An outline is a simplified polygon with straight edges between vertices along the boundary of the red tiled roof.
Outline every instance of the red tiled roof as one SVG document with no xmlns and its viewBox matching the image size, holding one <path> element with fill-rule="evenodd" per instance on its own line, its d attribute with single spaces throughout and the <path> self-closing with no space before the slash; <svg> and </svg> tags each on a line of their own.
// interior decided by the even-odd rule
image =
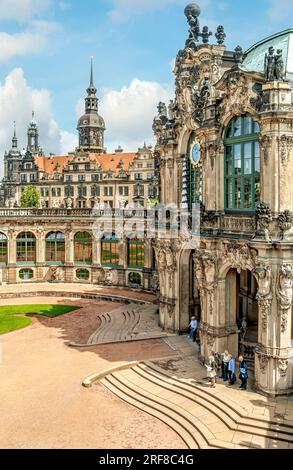
<svg viewBox="0 0 293 470">
<path fill-rule="evenodd" d="M 87 154 L 91 161 L 95 161 L 97 163 L 102 167 L 105 172 L 112 170 L 116 174 L 119 172 L 120 168 L 119 162 L 122 161 L 124 166 L 120 169 L 127 171 L 130 165 L 136 157 L 136 152 L 128 153 L 120 153 L 108 154 L 97 154 L 91 153 Z M 47 172 L 49 175 L 49 177 L 53 177 L 56 170 L 56 165 L 59 164 L 58 169 L 58 173 L 61 174 L 63 169 L 73 160 L 77 157 L 78 159 L 78 155 L 57 156 L 55 155 L 50 157 L 42 156 L 38 156 L 34 159 L 41 172 Z M 84 157 L 84 154 L 79 156 Z"/>
</svg>

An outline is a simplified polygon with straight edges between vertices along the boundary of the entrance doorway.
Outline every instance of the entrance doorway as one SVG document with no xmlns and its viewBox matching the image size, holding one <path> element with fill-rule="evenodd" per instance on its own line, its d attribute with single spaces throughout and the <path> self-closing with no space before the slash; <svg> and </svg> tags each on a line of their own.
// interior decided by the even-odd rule
<svg viewBox="0 0 293 470">
<path fill-rule="evenodd" d="M 195 316 L 198 321 L 200 321 L 201 310 L 200 303 L 199 291 L 197 288 L 195 276 L 194 271 L 194 265 L 193 258 L 194 250 L 184 250 L 181 256 L 180 265 L 180 303 L 179 307 L 180 323 L 180 332 L 182 333 L 187 332 L 191 317 Z"/>
<path fill-rule="evenodd" d="M 238 273 L 236 269 L 232 269 L 227 273 L 226 284 L 226 301 L 228 318 L 228 322 L 231 326 L 237 324 L 239 333 L 238 350 L 238 354 L 244 354 L 247 359 L 254 359 L 254 354 L 255 346 L 258 341 L 258 303 L 256 299 L 257 288 L 257 281 L 252 273 L 248 270 L 244 270 Z"/>
</svg>

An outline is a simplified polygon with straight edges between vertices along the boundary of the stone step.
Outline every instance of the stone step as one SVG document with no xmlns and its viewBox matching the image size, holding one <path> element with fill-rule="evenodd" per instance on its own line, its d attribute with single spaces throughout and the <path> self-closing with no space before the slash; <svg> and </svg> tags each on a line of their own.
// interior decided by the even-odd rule
<svg viewBox="0 0 293 470">
<path fill-rule="evenodd" d="M 225 401 L 211 391 L 197 384 L 189 384 L 182 380 L 172 377 L 165 371 L 164 371 L 150 362 L 137 365 L 135 369 L 140 370 L 140 375 L 147 379 L 150 374 L 151 380 L 162 383 L 165 382 L 167 387 L 173 385 L 178 388 L 179 393 L 191 392 L 196 397 L 195 400 L 202 399 L 200 403 L 204 406 L 214 410 L 215 406 L 217 410 L 216 415 L 232 429 L 236 430 L 235 426 L 243 432 L 251 433 L 262 436 L 288 442 L 293 442 L 293 424 L 281 423 L 277 420 L 261 418 L 252 417 L 241 408 L 233 403 L 233 406 L 227 404 L 227 397 Z"/>
<path fill-rule="evenodd" d="M 130 303 L 110 312 L 99 314 L 100 322 L 101 322 L 99 327 L 90 337 L 86 345 L 105 344 L 113 342 L 130 341 L 140 339 L 151 339 L 166 336 L 166 333 L 163 333 L 156 323 L 157 321 L 156 314 L 158 307 L 152 304 L 143 304 L 139 305 L 134 303 Z"/>
<path fill-rule="evenodd" d="M 183 439 L 189 448 L 235 448 L 235 444 L 215 439 L 214 436 L 205 425 L 205 424 L 196 418 L 191 414 L 175 403 L 171 404 L 164 399 L 150 392 L 146 392 L 143 388 L 129 381 L 125 381 L 124 377 L 118 372 L 106 377 L 102 381 L 107 387 L 109 382 L 113 385 L 111 389 L 115 394 L 115 388 L 124 394 L 123 399 L 129 403 L 157 417 L 165 422 L 166 415 L 171 421 L 171 426 Z M 182 436 L 182 428 L 185 432 Z M 211 445 L 208 441 L 213 441 Z M 189 438 L 186 438 L 186 432 Z"/>
</svg>

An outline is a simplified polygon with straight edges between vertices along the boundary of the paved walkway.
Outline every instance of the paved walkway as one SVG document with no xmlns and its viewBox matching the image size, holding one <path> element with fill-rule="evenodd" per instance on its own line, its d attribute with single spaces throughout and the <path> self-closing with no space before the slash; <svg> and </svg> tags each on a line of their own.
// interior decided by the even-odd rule
<svg viewBox="0 0 293 470">
<path fill-rule="evenodd" d="M 32 325 L 24 329 L 0 336 L 1 355 L 0 372 L 0 414 L 1 418 L 0 437 L 0 448 L 10 449 L 23 448 L 96 448 L 179 448 L 186 446 L 180 437 L 162 421 L 148 415 L 117 399 L 101 385 L 87 390 L 81 384 L 83 379 L 90 374 L 131 361 L 170 356 L 174 351 L 162 340 L 139 341 L 92 347 L 90 351 L 68 347 L 68 343 L 74 339 L 85 338 L 89 335 L 89 324 L 95 330 L 93 319 L 99 311 L 108 311 L 120 305 L 113 302 L 96 302 L 85 299 L 55 298 L 30 298 L 29 303 L 51 303 L 76 304 L 84 308 L 52 319 L 36 317 Z M 14 299 L 12 303 L 27 303 L 28 298 Z M 1 303 L 11 304 L 11 299 L 5 299 Z"/>
</svg>

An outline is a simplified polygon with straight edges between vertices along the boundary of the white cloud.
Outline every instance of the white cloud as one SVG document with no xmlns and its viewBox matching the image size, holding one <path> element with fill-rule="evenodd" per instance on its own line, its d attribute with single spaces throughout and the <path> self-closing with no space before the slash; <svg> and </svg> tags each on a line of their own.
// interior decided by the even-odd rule
<svg viewBox="0 0 293 470">
<path fill-rule="evenodd" d="M 174 93 L 173 86 L 162 84 L 155 82 L 144 81 L 134 78 L 128 86 L 123 86 L 120 91 L 114 90 L 106 90 L 100 101 L 100 112 L 106 123 L 105 144 L 110 152 L 120 144 L 121 144 L 125 151 L 129 150 L 135 150 L 145 142 L 154 144 L 153 137 L 152 125 L 154 117 L 157 112 L 157 105 L 159 101 L 163 101 L 167 102 L 173 97 Z M 81 112 L 81 102 L 79 102 L 78 111 Z"/>
<path fill-rule="evenodd" d="M 27 21 L 36 16 L 44 12 L 51 6 L 52 0 L 0 0 L 0 20 L 6 20 Z"/>
<path fill-rule="evenodd" d="M 61 131 L 61 140 L 60 144 L 61 146 L 61 150 L 60 154 L 62 155 L 66 155 L 70 152 L 74 151 L 75 149 L 78 145 L 78 138 L 77 134 L 74 134 L 67 131 Z"/>
<path fill-rule="evenodd" d="M 13 34 L 9 34 L 4 32 L 0 32 L 0 61 L 5 61 L 15 56 L 22 56 L 22 55 L 38 53 L 44 49 L 48 42 L 48 36 L 60 28 L 55 22 L 39 21 L 33 21 L 27 30 Z"/>
<path fill-rule="evenodd" d="M 184 9 L 188 2 L 185 0 L 120 0 L 113 0 L 113 9 L 109 12 L 109 16 L 114 20 L 118 20 L 119 21 L 127 19 L 130 16 L 143 14 L 155 11 L 159 11 L 170 6 L 179 5 Z M 202 8 L 208 5 L 211 0 L 201 0 L 200 5 Z"/>
<path fill-rule="evenodd" d="M 16 68 L 7 76 L 4 83 L 0 85 L 0 154 L 2 158 L 4 151 L 11 148 L 11 140 L 13 132 L 13 121 L 16 121 L 16 125 L 18 141 L 18 145 L 21 150 L 27 146 L 27 127 L 31 119 L 31 113 L 34 109 L 39 131 L 39 141 L 47 155 L 49 152 L 60 153 L 61 145 L 64 151 L 66 146 L 66 138 L 60 130 L 53 116 L 51 97 L 49 91 L 45 89 L 33 89 L 28 86 L 22 68 Z M 1 161 L 1 174 L 3 170 L 3 164 Z"/>
<path fill-rule="evenodd" d="M 292 15 L 292 0 L 271 0 L 271 5 L 269 9 L 267 10 L 267 14 L 270 19 L 275 21 L 282 20 L 288 17 L 289 19 Z"/>
</svg>

